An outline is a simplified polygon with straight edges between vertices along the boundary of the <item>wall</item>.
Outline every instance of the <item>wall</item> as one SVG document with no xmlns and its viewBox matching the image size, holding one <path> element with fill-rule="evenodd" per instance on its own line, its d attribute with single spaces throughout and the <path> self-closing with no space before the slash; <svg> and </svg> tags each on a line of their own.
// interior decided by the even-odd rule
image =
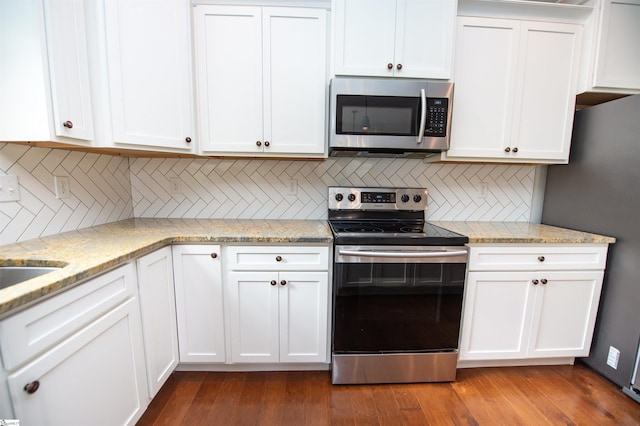
<svg viewBox="0 0 640 426">
<path fill-rule="evenodd" d="M 93 154 L 59 149 L 33 148 L 24 145 L 0 143 L 0 175 L 17 175 L 19 180 L 20 202 L 0 202 L 0 245 L 106 223 L 132 217 L 133 213 L 129 167 L 129 159 L 125 157 Z M 54 185 L 54 176 L 69 176 L 71 197 L 65 199 L 56 199 Z"/>
<path fill-rule="evenodd" d="M 242 159 L 216 159 L 132 158 L 35 147 L 13 144 L 0 144 L 0 175 L 18 175 L 21 198 L 19 202 L 0 202 L 0 245 L 134 217 L 217 218 L 326 219 L 326 196 L 328 186 L 414 186 L 429 188 L 429 220 L 531 221 L 534 187 L 535 167 L 515 165 L 447 164 L 429 164 L 417 159 L 330 158 L 324 161 L 297 161 Z M 71 198 L 56 199 L 53 176 L 70 176 Z M 171 194 L 171 177 L 179 179 L 179 193 Z M 480 182 L 487 183 L 486 197 L 477 196 Z M 296 181 L 295 196 L 288 193 L 291 181 Z"/>
<path fill-rule="evenodd" d="M 330 158 L 324 161 L 306 161 L 191 159 L 131 158 L 131 181 L 135 217 L 214 218 L 326 219 L 327 186 L 408 186 L 429 188 L 429 201 L 428 220 L 531 221 L 535 167 L 514 165 L 446 164 L 426 164 L 420 159 L 358 158 Z M 180 178 L 180 194 L 170 194 L 170 177 Z M 487 183 L 486 197 L 478 198 L 479 182 Z M 288 195 L 288 183 L 293 180 L 297 185 L 296 195 Z"/>
</svg>

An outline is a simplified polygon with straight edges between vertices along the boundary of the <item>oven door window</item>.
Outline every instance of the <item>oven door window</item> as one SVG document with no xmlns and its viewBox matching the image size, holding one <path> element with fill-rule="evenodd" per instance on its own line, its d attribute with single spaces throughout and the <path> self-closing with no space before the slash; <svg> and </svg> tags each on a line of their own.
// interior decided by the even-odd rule
<svg viewBox="0 0 640 426">
<path fill-rule="evenodd" d="M 415 136 L 418 132 L 420 109 L 420 97 L 383 96 L 347 95 L 337 95 L 337 101 L 336 122 L 337 134 L 366 135 Z"/>
<path fill-rule="evenodd" d="M 457 349 L 458 343 L 466 265 L 462 263 L 386 263 L 382 264 L 360 263 L 336 263 L 334 281 L 334 322 L 333 353 L 346 353 L 425 352 Z"/>
</svg>

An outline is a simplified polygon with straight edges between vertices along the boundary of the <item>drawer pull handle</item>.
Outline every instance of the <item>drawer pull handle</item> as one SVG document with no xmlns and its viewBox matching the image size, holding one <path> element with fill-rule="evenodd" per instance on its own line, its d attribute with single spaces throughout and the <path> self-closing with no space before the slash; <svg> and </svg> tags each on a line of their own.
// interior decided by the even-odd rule
<svg viewBox="0 0 640 426">
<path fill-rule="evenodd" d="M 277 262 L 281 262 L 283 260 L 281 256 L 276 256 L 276 258 L 275 258 Z"/>
<path fill-rule="evenodd" d="M 40 384 L 39 381 L 36 380 L 25 385 L 23 390 L 29 394 L 32 394 L 36 392 L 38 389 Z"/>
<path fill-rule="evenodd" d="M 73 127 L 73 123 L 70 121 L 65 121 L 63 124 L 64 127 L 70 129 L 74 128 Z"/>
<path fill-rule="evenodd" d="M 274 280 L 271 280 L 270 283 L 273 287 L 274 286 L 278 283 Z"/>
<path fill-rule="evenodd" d="M 538 279 L 534 279 L 533 281 L 532 279 L 532 283 L 535 285 L 538 285 L 539 283 Z"/>
<path fill-rule="evenodd" d="M 545 261 L 545 257 L 543 256 L 539 256 L 538 259 L 540 262 L 544 262 Z"/>
<path fill-rule="evenodd" d="M 212 255 L 210 255 L 212 259 L 216 259 L 218 256 L 218 254 L 214 252 L 212 253 L 210 254 Z"/>
<path fill-rule="evenodd" d="M 548 279 L 543 278 L 542 280 L 541 278 L 541 282 L 544 286 L 545 283 L 546 285 L 548 281 L 546 280 Z"/>
<path fill-rule="evenodd" d="M 284 286 L 288 283 L 284 280 L 282 280 L 280 283 L 280 285 Z"/>
</svg>

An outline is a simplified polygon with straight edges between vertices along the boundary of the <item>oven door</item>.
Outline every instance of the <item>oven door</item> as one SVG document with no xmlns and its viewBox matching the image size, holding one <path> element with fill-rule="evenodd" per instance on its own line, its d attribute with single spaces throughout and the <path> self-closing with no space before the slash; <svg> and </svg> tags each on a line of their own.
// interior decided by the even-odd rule
<svg viewBox="0 0 640 426">
<path fill-rule="evenodd" d="M 337 246 L 335 251 L 334 278 L 334 324 L 332 353 L 337 354 L 369 354 L 456 351 L 458 343 L 466 269 L 467 251 L 465 247 Z"/>
</svg>

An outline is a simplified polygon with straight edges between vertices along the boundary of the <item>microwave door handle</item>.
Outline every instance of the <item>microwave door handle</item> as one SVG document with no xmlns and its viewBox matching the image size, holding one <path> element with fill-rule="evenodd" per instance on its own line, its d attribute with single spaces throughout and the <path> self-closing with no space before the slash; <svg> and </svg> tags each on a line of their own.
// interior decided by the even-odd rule
<svg viewBox="0 0 640 426">
<path fill-rule="evenodd" d="M 417 137 L 417 143 L 422 143 L 423 136 L 425 129 L 426 123 L 427 107 L 426 94 L 424 89 L 420 89 L 421 107 L 421 115 L 420 124 Z"/>
</svg>

